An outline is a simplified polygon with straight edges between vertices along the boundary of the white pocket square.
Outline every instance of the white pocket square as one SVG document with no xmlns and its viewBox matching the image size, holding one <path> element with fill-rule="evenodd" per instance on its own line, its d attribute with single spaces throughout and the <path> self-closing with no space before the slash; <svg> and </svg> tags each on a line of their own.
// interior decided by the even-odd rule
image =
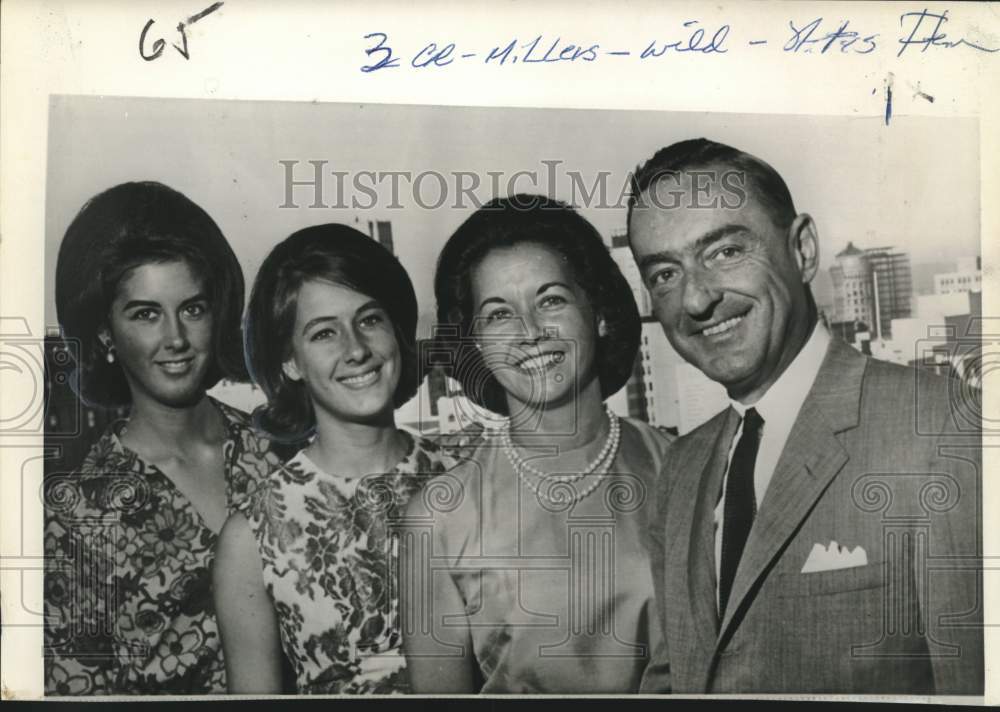
<svg viewBox="0 0 1000 712">
<path fill-rule="evenodd" d="M 868 562 L 866 551 L 859 545 L 852 550 L 841 546 L 835 541 L 831 541 L 828 547 L 818 543 L 814 545 L 800 573 L 809 573 L 865 566 Z"/>
</svg>

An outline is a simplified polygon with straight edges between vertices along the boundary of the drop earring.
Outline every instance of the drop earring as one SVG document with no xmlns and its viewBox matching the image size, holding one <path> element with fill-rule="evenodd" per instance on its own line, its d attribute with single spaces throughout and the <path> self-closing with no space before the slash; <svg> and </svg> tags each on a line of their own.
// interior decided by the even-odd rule
<svg viewBox="0 0 1000 712">
<path fill-rule="evenodd" d="M 115 360 L 114 346 L 109 346 L 106 355 L 106 360 L 108 364 L 114 364 Z"/>
</svg>

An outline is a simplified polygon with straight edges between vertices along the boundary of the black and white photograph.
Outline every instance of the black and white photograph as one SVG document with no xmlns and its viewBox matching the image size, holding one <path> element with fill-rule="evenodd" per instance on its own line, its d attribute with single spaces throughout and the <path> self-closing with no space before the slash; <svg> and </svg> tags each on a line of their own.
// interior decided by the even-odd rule
<svg viewBox="0 0 1000 712">
<path fill-rule="evenodd" d="M 62 385 L 49 392 L 51 438 L 65 458 L 48 462 L 46 544 L 57 553 L 99 538 L 101 555 L 47 573 L 46 690 L 54 694 L 273 693 L 427 693 L 832 692 L 972 693 L 982 689 L 982 642 L 977 637 L 977 450 L 972 435 L 980 363 L 974 324 L 982 314 L 975 121 L 899 120 L 887 142 L 880 119 L 231 102 L 55 96 L 51 108 L 46 255 L 52 350 L 73 339 Z M 934 137 L 937 151 L 907 162 L 912 173 L 901 185 L 871 166 Z M 748 513 L 730 512 L 737 453 L 750 483 Z M 58 425 L 81 415 L 81 435 L 63 440 Z M 932 179 L 946 155 L 954 178 L 944 187 Z M 732 565 L 727 526 L 745 529 Z M 701 636 L 719 633 L 716 650 L 701 649 Z M 893 526 L 889 498 L 909 516 Z M 946 560 L 946 575 L 934 574 L 932 553 Z"/>
<path fill-rule="evenodd" d="M 705 696 L 982 701 L 989 698 L 990 511 L 983 458 L 993 421 L 986 389 L 993 363 L 988 210 L 997 162 L 982 152 L 996 119 L 937 108 L 930 88 L 889 72 L 870 78 L 873 112 L 677 105 L 550 105 L 527 97 L 525 105 L 399 100 L 367 100 L 196 96 L 182 91 L 53 91 L 45 96 L 38 218 L 35 312 L 3 308 L 3 376 L 25 379 L 32 357 L 35 400 L 6 419 L 4 479 L 13 460 L 34 520 L 5 574 L 6 603 L 17 568 L 22 612 L 4 607 L 5 661 L 15 627 L 34 630 L 35 697 L 62 699 L 246 696 L 420 697 L 599 696 L 634 699 Z M 156 72 L 194 67 L 207 34 L 238 2 L 211 4 L 173 29 L 166 20 L 138 25 L 139 60 Z M 389 25 L 362 40 L 358 75 L 444 69 L 462 51 L 435 44 L 394 67 Z M 498 62 L 554 52 L 570 62 L 607 62 L 613 45 L 522 42 L 489 53 Z M 703 62 L 733 60 L 737 31 L 704 21 Z M 951 50 L 992 68 L 992 42 L 953 39 Z M 842 54 L 879 43 L 842 25 L 831 40 Z M 19 265 L 4 232 L 3 282 L 18 281 Z M 931 21 L 872 2 L 859 12 Z M 786 54 L 812 42 L 795 19 Z M 679 51 L 679 44 L 651 42 L 642 60 Z M 42 424 L 31 441 L 13 439 L 30 415 Z"/>
</svg>

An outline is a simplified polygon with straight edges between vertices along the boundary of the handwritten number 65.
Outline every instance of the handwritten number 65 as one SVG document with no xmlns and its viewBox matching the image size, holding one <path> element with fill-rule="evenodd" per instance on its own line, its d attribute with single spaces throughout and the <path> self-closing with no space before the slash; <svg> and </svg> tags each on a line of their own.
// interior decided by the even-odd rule
<svg viewBox="0 0 1000 712">
<path fill-rule="evenodd" d="M 387 37 L 386 33 L 378 32 L 365 35 L 363 39 L 369 39 L 378 38 L 375 45 L 365 50 L 366 55 L 370 57 L 377 52 L 382 53 L 381 59 L 374 64 L 368 65 L 362 65 L 361 71 L 367 73 L 385 68 L 398 67 L 398 59 L 393 58 L 391 48 L 385 44 Z"/>
<path fill-rule="evenodd" d="M 181 38 L 181 47 L 176 44 L 171 45 L 187 60 L 191 59 L 188 47 L 188 40 L 185 29 L 216 11 L 224 5 L 223 1 L 219 0 L 201 11 L 189 17 L 178 24 L 176 28 Z M 151 18 L 145 25 L 140 35 L 139 42 L 139 52 L 142 59 L 146 61 L 153 61 L 161 56 L 165 48 L 166 42 L 161 38 L 155 40 L 152 45 L 152 53 L 145 52 L 147 33 L 155 21 Z"/>
</svg>

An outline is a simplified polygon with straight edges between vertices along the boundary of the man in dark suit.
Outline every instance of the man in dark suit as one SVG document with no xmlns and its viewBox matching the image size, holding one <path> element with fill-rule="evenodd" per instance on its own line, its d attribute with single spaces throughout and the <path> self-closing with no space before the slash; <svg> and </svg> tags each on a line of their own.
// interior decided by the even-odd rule
<svg viewBox="0 0 1000 712">
<path fill-rule="evenodd" d="M 851 693 L 982 694 L 984 685 L 981 576 L 981 426 L 965 407 L 958 381 L 871 359 L 830 336 L 819 321 L 809 285 L 818 268 L 818 236 L 811 216 L 797 213 L 784 181 L 768 164 L 737 149 L 699 138 L 665 147 L 636 172 L 629 209 L 629 239 L 658 319 L 675 350 L 727 390 L 732 406 L 674 443 L 662 471 L 650 541 L 654 581 L 667 646 L 644 680 L 643 690 L 695 693 Z"/>
</svg>

